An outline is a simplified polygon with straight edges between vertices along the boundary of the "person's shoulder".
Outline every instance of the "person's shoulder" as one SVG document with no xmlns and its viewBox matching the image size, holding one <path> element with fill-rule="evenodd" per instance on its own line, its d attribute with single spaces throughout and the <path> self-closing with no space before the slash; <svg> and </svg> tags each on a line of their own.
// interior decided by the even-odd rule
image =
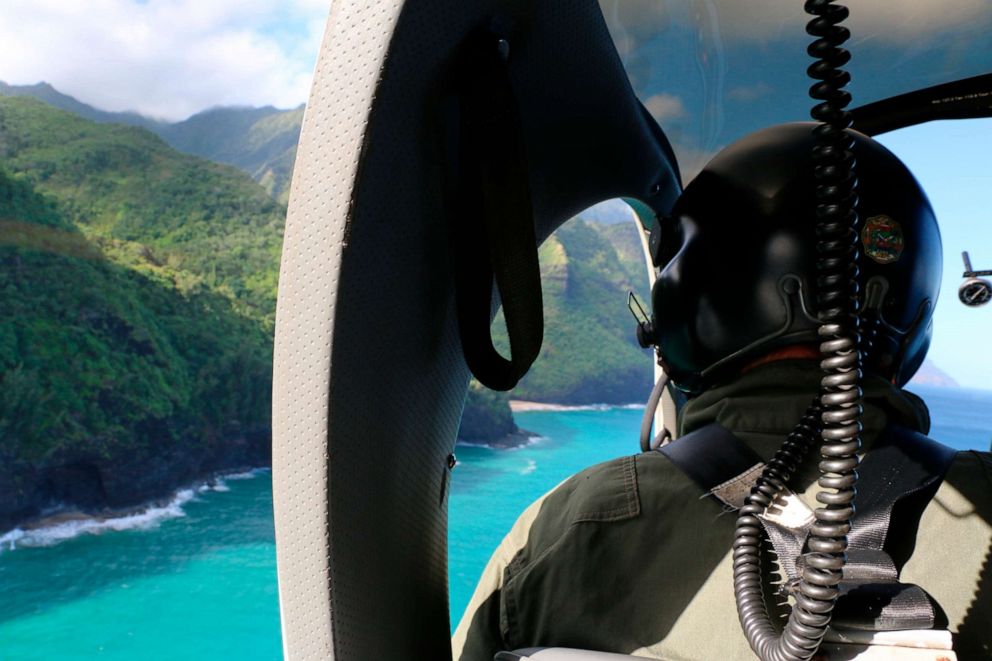
<svg viewBox="0 0 992 661">
<path fill-rule="evenodd" d="M 530 506 L 519 518 L 511 534 L 528 550 L 527 557 L 539 555 L 556 543 L 567 532 L 575 525 L 592 526 L 620 524 L 640 518 L 646 502 L 653 511 L 669 492 L 679 492 L 680 498 L 686 491 L 692 491 L 691 501 L 696 501 L 698 497 L 691 482 L 659 452 L 649 452 L 614 459 L 591 466 L 569 477 Z"/>
<path fill-rule="evenodd" d="M 992 499 L 992 453 L 974 450 L 958 452 L 945 476 L 945 482 L 949 482 L 959 490 L 975 491 L 977 493 L 984 493 L 985 499 Z"/>
<path fill-rule="evenodd" d="M 641 509 L 638 491 L 637 456 L 625 456 L 588 467 L 566 479 L 530 506 L 521 516 L 514 527 L 514 532 L 526 536 L 528 549 L 538 553 L 552 544 L 573 525 L 585 522 L 609 523 L 636 518 L 640 513 Z"/>
<path fill-rule="evenodd" d="M 562 526 L 584 521 L 603 521 L 620 520 L 637 516 L 640 510 L 638 491 L 637 456 L 625 456 L 588 467 L 564 481 L 549 495 L 545 505 L 549 515 L 560 520 Z"/>
</svg>

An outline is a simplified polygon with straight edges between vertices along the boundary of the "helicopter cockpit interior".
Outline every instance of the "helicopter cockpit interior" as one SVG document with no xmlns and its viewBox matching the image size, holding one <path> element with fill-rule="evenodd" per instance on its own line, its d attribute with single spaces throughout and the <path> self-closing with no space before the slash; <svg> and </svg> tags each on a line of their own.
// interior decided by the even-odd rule
<svg viewBox="0 0 992 661">
<path fill-rule="evenodd" d="M 146 0 L 15 2 L 0 19 L 0 658 L 213 658 L 363 661 L 621 661 L 625 659 L 897 660 L 946 661 L 992 658 L 992 431 L 992 226 L 987 198 L 992 186 L 992 4 L 989 0 L 474 0 Z M 757 414 L 721 430 L 732 402 Z M 690 329 L 685 315 L 701 310 L 715 322 Z M 885 397 L 900 424 L 877 424 Z M 760 414 L 775 420 L 775 433 L 749 425 Z M 922 294 L 894 314 L 905 289 Z M 897 209 L 864 213 L 879 199 Z M 486 432 L 466 434 L 472 416 Z"/>
<path fill-rule="evenodd" d="M 567 219 L 596 203 L 620 197 L 632 201 L 646 233 L 713 153 L 745 134 L 776 123 L 808 120 L 811 105 L 808 17 L 801 2 L 740 3 L 703 0 L 688 3 L 606 0 L 599 2 L 489 2 L 470 5 L 441 1 L 338 3 L 332 7 L 302 136 L 284 247 L 276 341 L 274 470 L 281 601 L 286 654 L 293 657 L 448 659 L 447 508 L 454 436 L 470 372 L 496 389 L 511 388 L 539 354 L 542 324 L 535 248 Z M 873 136 L 937 120 L 989 117 L 992 112 L 992 50 L 988 47 L 989 12 L 984 3 L 959 0 L 939 7 L 923 2 L 870 3 L 850 8 L 850 62 L 815 51 L 832 68 L 849 70 L 853 127 Z M 509 357 L 497 353 L 487 328 L 495 310 L 494 277 L 511 343 Z M 893 150 L 910 154 L 927 136 L 909 129 L 892 137 Z M 963 299 L 974 302 L 985 296 L 976 280 Z M 978 259 L 979 245 L 954 246 Z M 928 150 L 926 158 L 953 160 L 955 156 Z M 837 36 L 832 23 L 819 37 L 829 42 Z M 807 2 L 832 20 L 831 7 Z M 987 131 L 978 119 L 962 131 Z"/>
</svg>

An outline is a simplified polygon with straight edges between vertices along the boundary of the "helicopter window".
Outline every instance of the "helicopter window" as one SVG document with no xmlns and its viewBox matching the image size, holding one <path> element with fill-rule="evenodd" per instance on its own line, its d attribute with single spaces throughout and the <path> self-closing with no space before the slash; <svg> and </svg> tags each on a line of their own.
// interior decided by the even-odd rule
<svg viewBox="0 0 992 661">
<path fill-rule="evenodd" d="M 733 0 L 695 0 L 688 2 L 645 0 L 600 0 L 600 6 L 635 91 L 672 141 L 686 181 L 718 150 L 754 130 L 780 122 L 806 120 L 809 115 L 806 69 L 811 60 L 805 51 L 810 39 L 805 33 L 802 3 L 783 0 L 756 3 Z M 946 82 L 992 72 L 992 42 L 987 38 L 992 15 L 985 0 L 950 0 L 938 3 L 921 0 L 904 0 L 897 2 L 853 3 L 850 20 L 854 106 Z"/>
<path fill-rule="evenodd" d="M 627 292 L 633 292 L 645 306 L 649 298 L 649 274 L 634 209 L 621 199 L 598 203 L 567 222 L 542 244 L 539 252 L 545 317 L 545 335 L 541 354 L 519 385 L 506 396 L 472 383 L 455 451 L 459 466 L 452 472 L 449 536 L 450 596 L 452 625 L 457 624 L 487 559 L 525 507 L 569 476 L 593 464 L 634 452 L 645 397 L 653 381 L 651 352 L 637 345 L 634 322 L 627 308 Z M 500 312 L 493 323 L 495 345 L 505 355 L 509 348 Z"/>
</svg>

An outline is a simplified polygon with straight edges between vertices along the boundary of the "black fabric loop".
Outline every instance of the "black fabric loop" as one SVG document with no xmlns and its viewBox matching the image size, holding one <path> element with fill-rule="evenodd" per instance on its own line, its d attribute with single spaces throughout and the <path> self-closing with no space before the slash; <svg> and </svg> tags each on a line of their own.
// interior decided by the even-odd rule
<svg viewBox="0 0 992 661">
<path fill-rule="evenodd" d="M 494 34 L 477 35 L 467 47 L 460 79 L 457 203 L 451 217 L 456 278 L 456 298 L 463 352 L 470 370 L 481 383 L 497 391 L 513 388 L 539 355 L 543 339 L 543 305 L 535 226 L 521 123 L 506 62 L 511 44 Z M 510 359 L 501 356 L 493 344 L 491 330 L 494 280 L 502 305 L 510 346 Z"/>
</svg>

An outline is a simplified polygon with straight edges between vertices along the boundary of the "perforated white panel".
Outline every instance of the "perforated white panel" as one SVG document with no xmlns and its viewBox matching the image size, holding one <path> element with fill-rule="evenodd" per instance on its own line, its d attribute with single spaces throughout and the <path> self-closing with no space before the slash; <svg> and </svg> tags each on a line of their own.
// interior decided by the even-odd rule
<svg viewBox="0 0 992 661">
<path fill-rule="evenodd" d="M 346 223 L 369 112 L 390 37 L 403 0 L 334 0 L 316 67 L 312 91 L 305 116 L 290 199 L 281 267 L 276 335 L 273 412 L 273 480 L 279 585 L 284 651 L 287 659 L 334 659 L 329 571 L 329 521 L 327 501 L 328 450 L 327 445 L 330 357 L 337 284 Z"/>
<path fill-rule="evenodd" d="M 401 1 L 335 0 L 303 129 L 288 219 L 277 322 L 274 412 L 274 479 L 279 572 L 285 649 L 288 659 L 318 658 L 348 661 L 423 659 L 442 661 L 450 656 L 447 590 L 447 457 L 453 445 L 468 378 L 459 340 L 449 233 L 452 222 L 478 222 L 447 205 L 445 136 L 455 129 L 442 111 L 458 94 L 452 76 L 468 42 L 496 26 L 511 42 L 510 72 L 519 102 L 530 171 L 538 236 L 544 238 L 575 212 L 599 200 L 622 195 L 674 200 L 675 179 L 631 90 L 594 0 L 478 0 L 419 0 Z"/>
</svg>

